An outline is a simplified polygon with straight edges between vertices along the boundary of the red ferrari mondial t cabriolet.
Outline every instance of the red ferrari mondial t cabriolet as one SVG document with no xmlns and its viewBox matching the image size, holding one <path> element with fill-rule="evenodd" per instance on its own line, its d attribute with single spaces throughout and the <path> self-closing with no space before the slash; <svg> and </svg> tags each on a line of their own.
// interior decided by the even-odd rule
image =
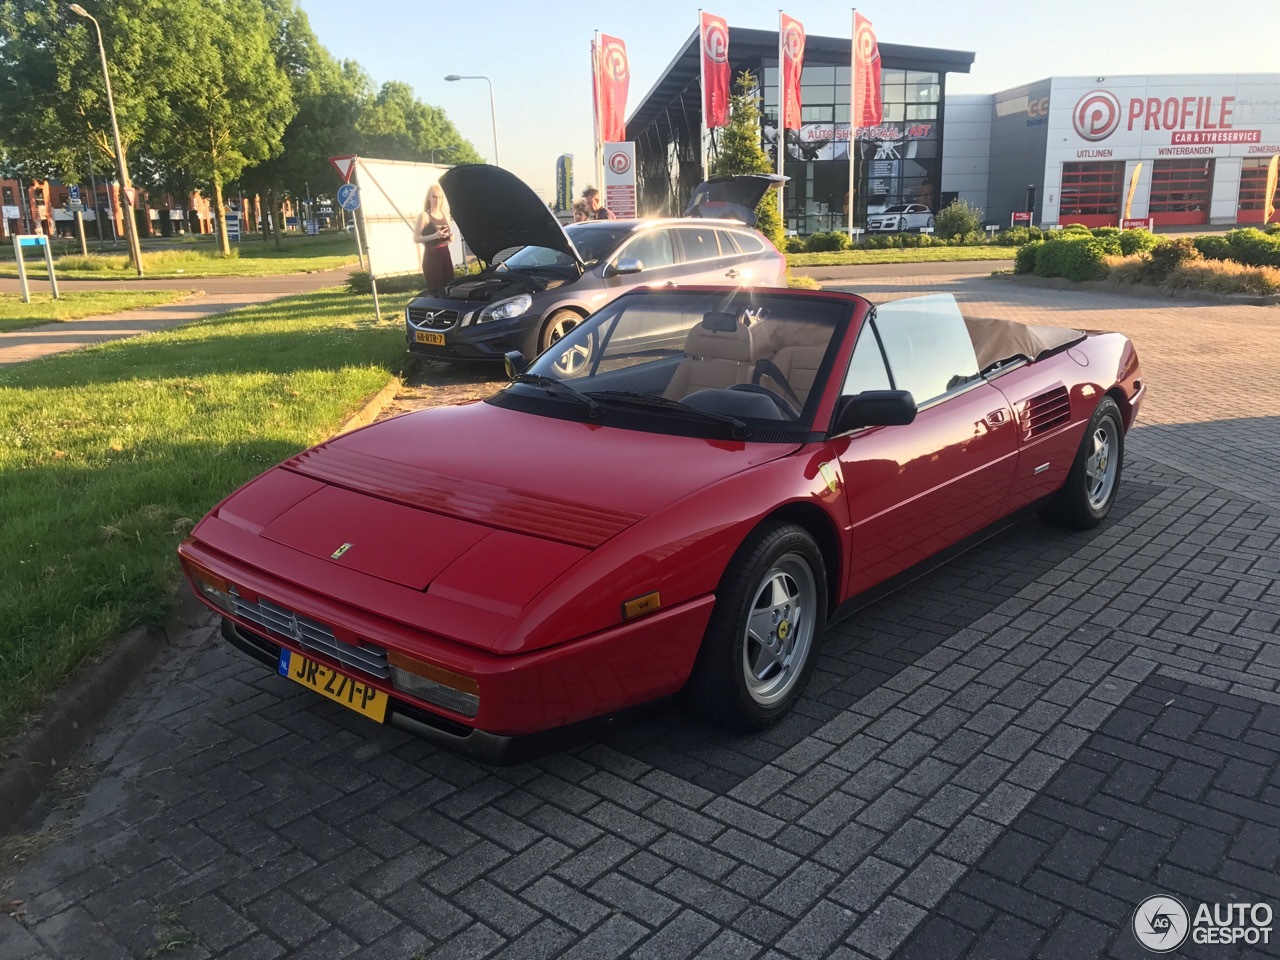
<svg viewBox="0 0 1280 960">
<path fill-rule="evenodd" d="M 1145 391 L 1135 350 L 1125 336 L 964 317 L 951 296 L 927 296 L 877 305 L 853 295 L 775 290 L 685 288 L 629 292 L 590 318 L 528 366 L 511 354 L 512 383 L 487 400 L 404 415 L 320 444 L 262 475 L 219 503 L 179 548 L 184 569 L 199 596 L 222 616 L 225 639 L 286 677 L 371 718 L 498 763 L 545 748 L 546 733 L 679 692 L 725 725 L 756 730 L 777 721 L 803 692 L 827 624 L 1029 508 L 1076 529 L 1100 523 L 1116 498 L 1125 442 Z"/>
</svg>

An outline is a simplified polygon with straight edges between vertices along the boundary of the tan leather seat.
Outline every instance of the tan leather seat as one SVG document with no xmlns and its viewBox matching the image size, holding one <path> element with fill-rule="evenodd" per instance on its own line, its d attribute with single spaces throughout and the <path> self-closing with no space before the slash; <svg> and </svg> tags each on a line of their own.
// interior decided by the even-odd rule
<svg viewBox="0 0 1280 960">
<path fill-rule="evenodd" d="M 764 345 L 760 355 L 770 360 L 786 384 L 779 383 L 774 371 L 766 368 L 761 374 L 759 384 L 775 391 L 800 407 L 804 406 L 817 378 L 819 368 L 827 351 L 831 335 L 830 327 L 813 324 L 790 323 L 778 326 L 774 341 Z M 787 385 L 796 394 L 793 398 L 787 390 Z"/>
<path fill-rule="evenodd" d="M 685 350 L 686 358 L 681 361 L 664 393 L 665 398 L 679 400 L 701 389 L 724 389 L 738 384 L 751 382 L 756 358 L 755 345 L 755 325 L 749 326 L 739 322 L 733 332 L 708 329 L 700 323 L 688 333 Z"/>
</svg>

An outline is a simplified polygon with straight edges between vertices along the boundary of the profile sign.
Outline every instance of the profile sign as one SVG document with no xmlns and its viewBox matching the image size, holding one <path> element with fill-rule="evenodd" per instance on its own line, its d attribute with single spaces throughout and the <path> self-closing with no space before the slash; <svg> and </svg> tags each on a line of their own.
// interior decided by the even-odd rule
<svg viewBox="0 0 1280 960">
<path fill-rule="evenodd" d="M 37 247 L 43 254 L 54 299 L 60 299 L 48 237 L 44 235 L 14 235 L 14 251 L 19 277 L 22 299 L 23 303 L 30 303 L 30 295 L 23 251 L 30 251 Z"/>
</svg>

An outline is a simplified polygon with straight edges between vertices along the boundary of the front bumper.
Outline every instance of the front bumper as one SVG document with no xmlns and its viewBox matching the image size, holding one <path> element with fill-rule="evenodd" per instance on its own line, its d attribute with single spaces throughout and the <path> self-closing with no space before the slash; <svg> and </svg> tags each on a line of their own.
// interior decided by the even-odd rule
<svg viewBox="0 0 1280 960">
<path fill-rule="evenodd" d="M 341 639 L 405 654 L 477 681 L 480 702 L 473 718 L 411 696 L 391 681 L 364 674 L 313 647 L 216 607 L 196 589 L 197 596 L 224 619 L 224 637 L 274 670 L 284 647 L 387 693 L 391 704 L 387 722 L 446 747 L 495 763 L 516 762 L 531 750 L 551 749 L 558 743 L 554 731 L 569 737 L 610 722 L 612 717 L 677 692 L 688 681 L 715 599 L 708 595 L 590 635 L 526 653 L 501 655 L 454 641 L 339 602 L 237 562 L 191 538 L 179 548 L 183 558 L 249 592 L 329 627 Z"/>
<path fill-rule="evenodd" d="M 477 322 L 476 318 L 485 304 L 472 301 L 432 301 L 427 308 L 456 314 L 458 319 L 446 326 L 437 326 L 430 323 L 414 323 L 413 312 L 406 316 L 405 326 L 407 350 L 412 354 L 442 360 L 502 361 L 507 351 L 518 350 L 531 358 L 535 353 L 540 319 L 535 307 L 525 314 L 508 320 Z M 443 342 L 433 343 L 419 342 L 418 333 Z"/>
</svg>

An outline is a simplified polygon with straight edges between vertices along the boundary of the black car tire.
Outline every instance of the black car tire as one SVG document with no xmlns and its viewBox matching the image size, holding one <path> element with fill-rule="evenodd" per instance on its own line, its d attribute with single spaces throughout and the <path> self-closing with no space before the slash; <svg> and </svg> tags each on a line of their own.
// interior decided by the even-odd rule
<svg viewBox="0 0 1280 960">
<path fill-rule="evenodd" d="M 1123 421 L 1118 407 L 1112 398 L 1105 396 L 1096 409 L 1086 429 L 1071 469 L 1063 485 L 1041 513 L 1041 517 L 1050 523 L 1078 530 L 1092 529 L 1104 520 L 1112 508 L 1120 486 L 1124 452 L 1124 436 Z M 1106 453 L 1100 467 L 1098 458 L 1099 446 L 1106 447 Z"/>
<path fill-rule="evenodd" d="M 736 551 L 718 587 L 716 604 L 683 698 L 687 705 L 730 729 L 750 731 L 766 729 L 784 716 L 805 689 L 816 663 L 816 650 L 826 623 L 827 583 L 824 559 L 812 536 L 798 524 L 775 521 L 757 528 Z M 786 667 L 776 662 L 765 669 L 778 671 L 771 676 L 747 678 L 752 666 L 770 659 L 765 647 L 790 657 Z M 772 623 L 771 635 L 761 638 L 759 625 Z M 761 602 L 767 590 L 773 603 Z"/>
</svg>

